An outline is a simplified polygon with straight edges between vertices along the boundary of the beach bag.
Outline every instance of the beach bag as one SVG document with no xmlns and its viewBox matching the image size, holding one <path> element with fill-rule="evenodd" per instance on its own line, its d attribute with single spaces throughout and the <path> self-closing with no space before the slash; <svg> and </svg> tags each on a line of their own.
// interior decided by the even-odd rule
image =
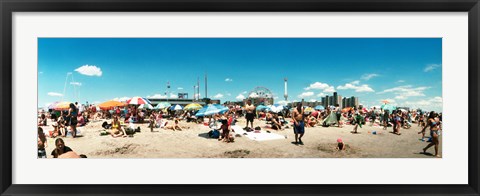
<svg viewBox="0 0 480 196">
<path fill-rule="evenodd" d="M 220 132 L 217 130 L 212 130 L 208 132 L 209 137 L 212 138 L 219 138 L 220 136 Z"/>
</svg>

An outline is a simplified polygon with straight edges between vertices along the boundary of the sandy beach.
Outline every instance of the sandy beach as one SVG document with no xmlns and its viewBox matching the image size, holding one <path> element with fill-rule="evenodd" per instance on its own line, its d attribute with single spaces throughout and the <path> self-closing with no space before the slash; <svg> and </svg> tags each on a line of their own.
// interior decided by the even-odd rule
<svg viewBox="0 0 480 196">
<path fill-rule="evenodd" d="M 420 141 L 421 135 L 416 133 L 421 129 L 415 124 L 409 129 L 401 129 L 402 135 L 393 134 L 390 126 L 386 131 L 380 127 L 367 125 L 360 128 L 358 134 L 351 134 L 353 126 L 347 125 L 342 128 L 334 127 L 318 127 L 306 128 L 306 132 L 303 138 L 304 145 L 295 145 L 291 143 L 294 139 L 294 134 L 291 127 L 284 130 L 275 131 L 266 128 L 265 121 L 255 120 L 254 126 L 260 126 L 264 130 L 268 130 L 272 133 L 284 136 L 282 139 L 259 141 L 252 140 L 243 135 L 238 134 L 233 143 L 226 143 L 208 137 L 207 133 L 211 129 L 203 124 L 180 122 L 181 126 L 191 127 L 182 131 L 175 131 L 156 128 L 153 133 L 147 127 L 147 123 L 134 125 L 141 127 L 141 133 L 135 133 L 133 137 L 119 138 L 114 138 L 109 135 L 100 136 L 101 124 L 105 121 L 89 122 L 86 126 L 77 128 L 82 132 L 80 137 L 74 138 L 70 136 L 63 138 L 66 144 L 78 154 L 85 154 L 89 158 L 433 158 L 434 148 L 428 149 L 427 154 L 423 154 L 422 149 L 429 143 Z M 335 150 L 337 138 L 342 138 L 347 147 L 346 151 L 339 151 Z M 54 148 L 54 138 L 48 138 L 47 157 L 52 158 L 50 154 Z M 237 125 L 245 127 L 245 119 L 241 117 Z M 47 131 L 54 129 L 50 126 L 44 126 L 43 129 Z M 440 141 L 439 154 L 442 155 L 442 145 Z M 376 130 L 376 134 L 371 133 Z"/>
</svg>

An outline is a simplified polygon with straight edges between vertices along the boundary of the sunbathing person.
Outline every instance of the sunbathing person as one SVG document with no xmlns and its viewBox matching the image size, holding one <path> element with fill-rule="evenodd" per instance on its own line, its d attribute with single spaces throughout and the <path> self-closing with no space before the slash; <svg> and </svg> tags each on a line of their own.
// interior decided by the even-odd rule
<svg viewBox="0 0 480 196">
<path fill-rule="evenodd" d="M 281 130 L 282 128 L 282 124 L 281 124 L 279 119 L 278 114 L 274 114 L 271 120 L 272 122 L 272 129 L 277 130 Z"/>
<path fill-rule="evenodd" d="M 55 158 L 57 158 L 61 155 L 67 152 L 69 152 L 73 150 L 67 146 L 65 146 L 65 142 L 60 138 L 58 138 L 55 140 L 55 144 L 56 148 L 52 151 L 51 155 Z"/>
<path fill-rule="evenodd" d="M 126 133 L 125 132 L 122 128 L 118 119 L 118 116 L 115 115 L 113 118 L 112 126 L 110 131 L 109 132 L 112 136 L 113 137 L 127 137 Z"/>
<path fill-rule="evenodd" d="M 176 119 L 174 124 L 172 125 L 166 125 L 165 124 L 164 129 L 168 129 L 166 130 L 170 129 L 174 131 L 177 130 L 182 131 L 182 128 L 179 126 L 178 121 L 177 119 Z"/>
</svg>

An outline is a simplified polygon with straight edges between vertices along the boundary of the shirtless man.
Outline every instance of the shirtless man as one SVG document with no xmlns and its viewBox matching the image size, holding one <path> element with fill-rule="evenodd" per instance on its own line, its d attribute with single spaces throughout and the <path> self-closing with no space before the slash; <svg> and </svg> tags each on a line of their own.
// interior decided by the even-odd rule
<svg viewBox="0 0 480 196">
<path fill-rule="evenodd" d="M 294 110 L 292 114 L 293 119 L 294 123 L 294 127 L 293 125 L 295 137 L 295 142 L 291 142 L 296 145 L 298 144 L 303 145 L 303 143 L 301 139 L 303 137 L 305 130 L 304 125 L 304 121 L 303 117 L 304 113 L 304 110 L 301 103 L 299 103 Z"/>
<path fill-rule="evenodd" d="M 248 128 L 248 122 L 251 122 L 251 127 L 253 130 L 253 125 L 254 115 L 255 107 L 252 103 L 251 100 L 247 100 L 247 102 L 245 106 L 246 114 L 246 127 L 244 128 Z"/>
</svg>

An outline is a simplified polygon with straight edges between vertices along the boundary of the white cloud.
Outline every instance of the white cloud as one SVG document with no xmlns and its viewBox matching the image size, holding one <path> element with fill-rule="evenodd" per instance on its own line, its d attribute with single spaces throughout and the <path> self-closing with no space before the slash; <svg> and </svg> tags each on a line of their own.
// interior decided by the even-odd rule
<svg viewBox="0 0 480 196">
<path fill-rule="evenodd" d="M 402 80 L 398 80 L 397 83 L 404 83 L 406 81 Z"/>
<path fill-rule="evenodd" d="M 289 101 L 281 100 L 276 102 L 278 103 L 277 104 L 283 105 L 287 105 L 291 102 Z"/>
<path fill-rule="evenodd" d="M 309 101 L 312 102 L 316 102 L 318 100 L 314 99 L 310 99 Z"/>
<path fill-rule="evenodd" d="M 408 101 L 404 103 L 404 107 L 405 106 L 413 108 L 420 108 L 426 110 L 432 110 L 438 112 L 442 112 L 443 102 L 442 97 L 437 97 L 439 96 L 427 99 L 414 101 Z"/>
<path fill-rule="evenodd" d="M 63 94 L 55 92 L 48 92 L 48 95 L 51 96 L 58 97 L 62 97 L 63 95 Z"/>
<path fill-rule="evenodd" d="M 276 99 L 280 99 L 279 98 L 278 96 L 276 96 L 272 98 Z"/>
<path fill-rule="evenodd" d="M 79 82 L 70 82 L 71 85 L 77 86 L 81 86 L 83 84 Z"/>
<path fill-rule="evenodd" d="M 298 98 L 304 98 L 309 97 L 314 95 L 314 92 L 310 92 L 312 91 L 308 92 L 303 92 L 302 94 L 298 95 Z"/>
<path fill-rule="evenodd" d="M 396 95 L 395 99 L 404 100 L 410 97 L 421 97 L 425 96 L 424 92 L 425 90 L 431 88 L 429 87 L 422 86 L 420 87 L 415 87 L 415 88 L 410 85 L 404 85 L 406 86 L 401 86 L 388 89 L 378 93 L 376 94 L 392 93 Z"/>
<path fill-rule="evenodd" d="M 361 86 L 359 81 L 352 81 L 354 82 L 346 83 L 346 84 L 342 86 L 338 86 L 337 89 L 344 90 L 346 90 L 351 89 L 356 91 L 354 92 L 376 92 L 373 89 L 366 84 L 362 84 Z"/>
<path fill-rule="evenodd" d="M 147 96 L 147 98 L 149 98 L 162 99 L 167 98 L 167 96 L 163 94 L 155 94 L 151 96 Z"/>
<path fill-rule="evenodd" d="M 102 72 L 100 68 L 94 65 L 84 65 L 74 70 L 81 74 L 89 76 L 99 76 L 99 78 L 102 74 Z"/>
<path fill-rule="evenodd" d="M 237 101 L 238 100 L 242 100 L 246 98 L 243 94 L 238 94 L 240 95 L 236 96 Z"/>
<path fill-rule="evenodd" d="M 242 94 L 247 94 L 247 91 L 243 91 Z"/>
<path fill-rule="evenodd" d="M 170 92 L 170 97 L 168 98 L 178 98 L 178 95 L 171 93 Z"/>
<path fill-rule="evenodd" d="M 318 96 L 316 97 L 323 97 L 327 95 L 324 93 L 320 93 L 316 95 Z"/>
<path fill-rule="evenodd" d="M 130 97 L 124 97 L 118 98 L 119 97 L 115 98 L 112 100 L 117 101 L 123 102 L 126 101 L 130 99 Z"/>
<path fill-rule="evenodd" d="M 362 75 L 361 79 L 365 80 L 369 80 L 374 77 L 378 77 L 380 75 L 376 74 L 365 74 L 363 75 Z"/>
<path fill-rule="evenodd" d="M 214 98 L 219 99 L 224 97 L 224 95 L 220 93 L 219 93 L 215 95 Z"/>
<path fill-rule="evenodd" d="M 183 90 L 183 87 L 178 87 L 177 90 Z"/>
<path fill-rule="evenodd" d="M 306 90 L 323 90 L 323 92 L 331 93 L 336 91 L 335 90 L 334 87 L 329 85 L 325 83 L 317 82 L 311 84 L 307 87 L 303 89 Z"/>
<path fill-rule="evenodd" d="M 328 93 L 332 93 L 336 91 L 335 90 L 333 86 L 331 86 L 327 88 L 322 92 Z"/>
<path fill-rule="evenodd" d="M 429 72 L 434 70 L 442 66 L 438 64 L 430 64 L 428 65 L 424 68 L 424 72 Z"/>
<path fill-rule="evenodd" d="M 230 78 L 226 78 L 225 81 L 226 82 L 232 82 L 234 80 Z"/>
<path fill-rule="evenodd" d="M 227 96 L 231 96 L 231 93 L 226 93 Z"/>
</svg>

